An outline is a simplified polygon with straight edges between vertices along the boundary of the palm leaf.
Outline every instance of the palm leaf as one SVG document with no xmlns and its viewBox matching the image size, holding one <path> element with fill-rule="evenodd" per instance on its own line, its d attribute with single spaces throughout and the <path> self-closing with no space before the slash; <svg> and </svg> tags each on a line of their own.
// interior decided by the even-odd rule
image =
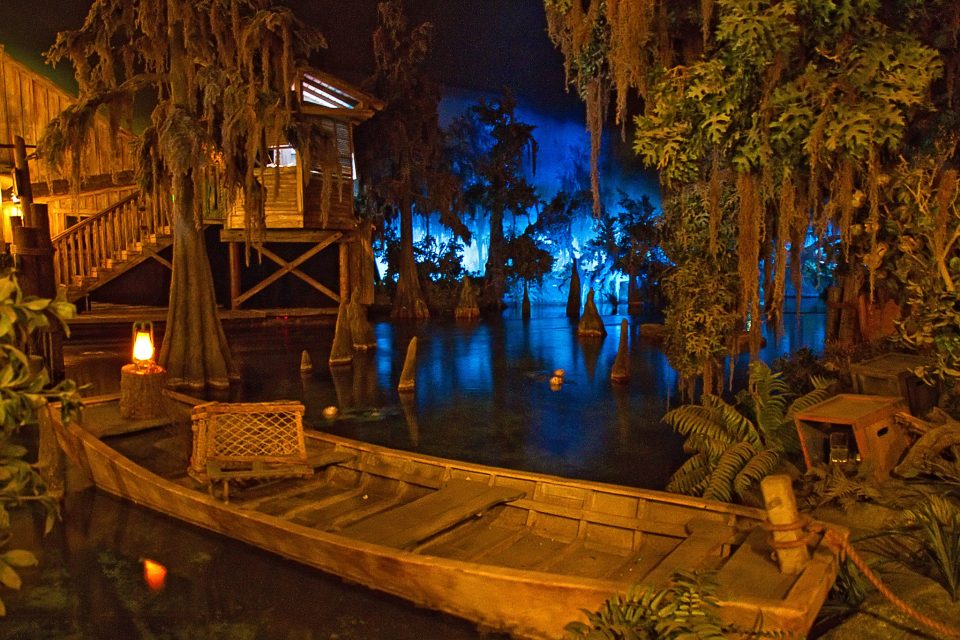
<svg viewBox="0 0 960 640">
<path fill-rule="evenodd" d="M 741 442 L 732 446 L 721 456 L 712 472 L 707 486 L 702 497 L 728 502 L 732 501 L 733 495 L 733 482 L 737 475 L 748 461 L 757 454 L 757 450 L 748 442 Z"/>
<path fill-rule="evenodd" d="M 759 452 L 748 461 L 736 476 L 733 483 L 734 490 L 738 496 L 743 497 L 748 489 L 757 483 L 776 469 L 780 463 L 780 454 L 772 449 Z"/>
</svg>

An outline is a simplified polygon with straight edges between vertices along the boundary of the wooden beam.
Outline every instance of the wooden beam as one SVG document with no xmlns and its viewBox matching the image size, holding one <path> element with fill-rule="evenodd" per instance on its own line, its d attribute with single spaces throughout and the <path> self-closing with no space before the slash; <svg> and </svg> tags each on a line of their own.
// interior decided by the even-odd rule
<svg viewBox="0 0 960 640">
<path fill-rule="evenodd" d="M 133 170 L 125 170 L 116 173 L 100 174 L 83 177 L 81 179 L 79 191 L 81 195 L 88 195 L 92 192 L 105 191 L 118 188 L 137 186 Z M 68 179 L 57 179 L 52 181 L 52 187 L 46 182 L 36 182 L 31 185 L 33 192 L 34 199 L 68 196 L 74 195 L 74 191 Z"/>
<path fill-rule="evenodd" d="M 172 271 L 173 269 L 171 262 L 160 256 L 157 252 L 152 250 L 144 249 L 146 256 L 152 258 L 167 268 Z"/>
<path fill-rule="evenodd" d="M 235 305 L 240 305 L 285 275 L 291 274 L 306 282 L 315 289 L 326 295 L 339 304 L 340 298 L 336 293 L 306 274 L 301 272 L 296 268 L 342 237 L 342 233 L 333 233 L 292 261 L 288 262 L 262 245 L 256 247 L 262 254 L 280 266 L 279 270 L 271 274 L 245 292 L 235 297 Z"/>
<path fill-rule="evenodd" d="M 277 243 L 304 243 L 333 242 L 344 236 L 344 232 L 325 229 L 265 229 L 261 236 L 255 237 L 254 244 Z M 220 241 L 225 242 L 246 242 L 246 231 L 242 229 L 222 229 L 220 233 Z"/>
<path fill-rule="evenodd" d="M 366 109 L 358 107 L 352 109 L 324 107 L 319 105 L 307 104 L 302 104 L 301 109 L 302 113 L 307 116 L 326 117 L 360 123 L 367 120 L 373 116 L 375 112 L 370 109 Z"/>
</svg>

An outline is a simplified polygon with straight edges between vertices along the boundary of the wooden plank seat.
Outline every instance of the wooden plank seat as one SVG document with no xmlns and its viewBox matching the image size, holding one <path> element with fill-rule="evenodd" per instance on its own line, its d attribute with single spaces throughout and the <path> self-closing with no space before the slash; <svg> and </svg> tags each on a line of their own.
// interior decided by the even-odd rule
<svg viewBox="0 0 960 640">
<path fill-rule="evenodd" d="M 706 558 L 721 554 L 724 546 L 732 541 L 736 532 L 735 527 L 721 522 L 699 518 L 694 518 L 685 525 L 689 535 L 682 539 L 676 547 L 669 553 L 642 579 L 642 583 L 657 587 L 664 587 L 669 581 L 677 569 L 697 569 Z"/>
<path fill-rule="evenodd" d="M 446 485 L 437 491 L 418 499 L 372 516 L 343 528 L 340 533 L 356 540 L 374 543 L 399 549 L 410 549 L 427 539 L 485 511 L 498 504 L 522 498 L 525 494 L 520 490 L 502 487 L 491 487 L 483 483 L 460 479 L 451 479 Z"/>
<path fill-rule="evenodd" d="M 304 411 L 303 403 L 289 402 L 230 403 L 211 402 L 195 406 L 191 413 L 193 433 L 193 451 L 188 472 L 198 482 L 208 485 L 212 494 L 214 482 L 223 481 L 223 500 L 229 499 L 229 481 L 241 479 L 262 479 L 287 476 L 311 476 L 315 467 L 309 461 L 305 444 L 302 419 Z"/>
</svg>

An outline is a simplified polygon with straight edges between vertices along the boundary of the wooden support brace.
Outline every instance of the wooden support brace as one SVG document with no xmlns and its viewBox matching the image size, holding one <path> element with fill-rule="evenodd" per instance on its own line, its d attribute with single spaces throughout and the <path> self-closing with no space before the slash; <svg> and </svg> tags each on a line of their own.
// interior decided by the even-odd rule
<svg viewBox="0 0 960 640">
<path fill-rule="evenodd" d="M 341 238 L 343 234 L 338 232 L 331 235 L 308 250 L 295 259 L 288 262 L 262 245 L 257 245 L 257 250 L 269 259 L 279 265 L 280 269 L 235 298 L 235 305 L 238 306 L 287 274 L 291 274 L 306 282 L 315 289 L 326 295 L 339 304 L 340 296 L 308 275 L 298 270 L 299 266 Z"/>
</svg>

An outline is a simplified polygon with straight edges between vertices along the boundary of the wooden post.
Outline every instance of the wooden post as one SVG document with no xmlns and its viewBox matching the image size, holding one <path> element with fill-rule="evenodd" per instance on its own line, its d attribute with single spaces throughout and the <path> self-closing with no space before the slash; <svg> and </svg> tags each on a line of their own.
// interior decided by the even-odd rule
<svg viewBox="0 0 960 640">
<path fill-rule="evenodd" d="M 235 310 L 239 307 L 238 300 L 241 294 L 241 288 L 239 242 L 229 242 L 228 245 L 230 289 L 230 306 L 231 310 Z"/>
<path fill-rule="evenodd" d="M 34 296 L 51 299 L 56 297 L 57 289 L 53 258 L 53 251 L 50 234 L 47 204 L 32 204 L 34 226 L 15 226 L 13 230 L 18 280 L 24 295 Z M 43 356 L 53 381 L 58 382 L 64 378 L 65 372 L 63 357 L 63 335 L 60 326 L 55 324 L 37 332 L 31 348 L 32 352 Z"/>
<path fill-rule="evenodd" d="M 760 483 L 768 519 L 772 529 L 773 542 L 781 573 L 788 574 L 795 574 L 800 572 L 809 560 L 809 555 L 805 542 L 806 535 L 803 529 L 803 523 L 800 519 L 790 477 L 786 475 L 771 475 L 764 478 Z"/>
<path fill-rule="evenodd" d="M 16 187 L 25 226 L 34 226 L 32 189 L 30 179 L 29 167 L 27 158 L 25 141 L 23 137 L 18 135 L 14 137 L 14 154 Z"/>
<path fill-rule="evenodd" d="M 339 250 L 339 293 L 341 301 L 349 301 L 351 292 L 351 282 L 349 246 L 346 241 L 341 240 L 338 244 Z"/>
</svg>

